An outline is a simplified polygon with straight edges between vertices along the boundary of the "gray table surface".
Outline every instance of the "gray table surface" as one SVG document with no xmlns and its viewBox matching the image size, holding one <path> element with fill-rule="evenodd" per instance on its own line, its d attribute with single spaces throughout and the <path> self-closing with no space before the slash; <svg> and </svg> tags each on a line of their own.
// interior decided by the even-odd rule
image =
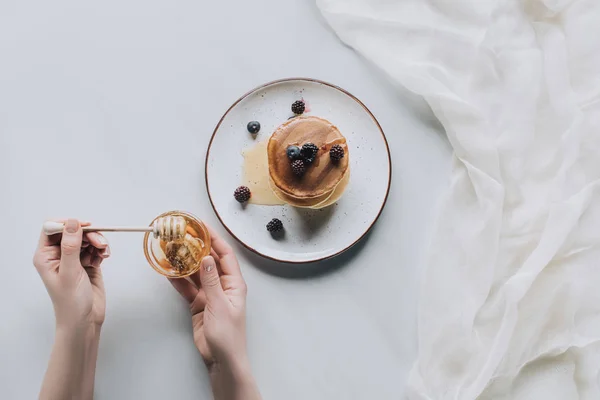
<svg viewBox="0 0 600 400">
<path fill-rule="evenodd" d="M 53 342 L 54 322 L 52 306 L 31 261 L 41 222 L 48 217 L 74 216 L 105 224 L 144 224 L 163 211 L 183 208 L 200 216 L 224 234 L 208 202 L 203 179 L 205 150 L 216 122 L 233 101 L 252 87 L 274 79 L 293 76 L 313 77 L 340 85 L 362 99 L 378 118 L 388 138 L 393 156 L 393 183 L 387 207 L 370 235 L 352 250 L 334 260 L 314 265 L 294 267 L 268 262 L 236 245 L 248 287 L 248 342 L 253 369 L 265 399 L 402 399 L 407 375 L 416 354 L 416 317 L 419 272 L 423 267 L 436 206 L 447 185 L 451 154 L 444 132 L 422 99 L 389 84 L 385 77 L 336 38 L 311 0 L 200 1 L 182 0 L 109 0 L 98 2 L 67 0 L 0 1 L 0 205 L 2 254 L 0 288 L 0 399 L 35 399 Z M 113 256 L 104 267 L 108 305 L 97 368 L 96 389 L 97 399 L 209 399 L 211 394 L 204 367 L 192 341 L 188 311 L 169 283 L 146 265 L 139 236 L 111 234 Z M 163 160 L 159 155 L 168 148 L 171 153 Z M 175 162 L 172 149 L 180 149 Z"/>
</svg>

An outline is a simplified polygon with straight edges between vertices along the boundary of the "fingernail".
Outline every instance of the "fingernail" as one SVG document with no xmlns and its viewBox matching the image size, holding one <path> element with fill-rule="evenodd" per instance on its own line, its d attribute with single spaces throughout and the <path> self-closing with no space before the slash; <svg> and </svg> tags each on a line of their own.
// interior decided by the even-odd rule
<svg viewBox="0 0 600 400">
<path fill-rule="evenodd" d="M 103 236 L 101 235 L 99 235 L 98 239 L 101 244 L 107 245 L 108 243 L 107 239 Z"/>
<path fill-rule="evenodd" d="M 206 264 L 205 267 L 204 266 L 206 272 L 208 272 L 212 271 L 213 267 L 213 265 L 211 264 Z"/>
<path fill-rule="evenodd" d="M 214 258 L 210 256 L 207 256 L 202 259 L 202 266 L 205 271 L 208 272 L 212 271 L 215 265 L 215 263 Z"/>
<path fill-rule="evenodd" d="M 70 219 L 66 222 L 65 226 L 66 232 L 71 233 L 76 233 L 79 227 L 79 223 L 78 220 L 74 219 Z"/>
<path fill-rule="evenodd" d="M 105 258 L 109 257 L 111 255 L 110 248 L 108 247 L 102 250 L 102 256 Z"/>
</svg>

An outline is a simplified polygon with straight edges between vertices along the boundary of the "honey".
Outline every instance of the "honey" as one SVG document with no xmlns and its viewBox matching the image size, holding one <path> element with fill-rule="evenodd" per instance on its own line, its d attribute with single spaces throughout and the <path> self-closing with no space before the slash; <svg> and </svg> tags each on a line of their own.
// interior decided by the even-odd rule
<svg viewBox="0 0 600 400">
<path fill-rule="evenodd" d="M 200 267 L 202 259 L 206 256 L 210 254 L 210 236 L 204 224 L 197 218 L 191 214 L 179 211 L 171 211 L 158 216 L 155 220 L 161 217 L 168 216 L 179 216 L 185 219 L 186 223 L 186 230 L 185 235 L 177 240 L 166 241 L 148 234 L 144 238 L 144 250 L 147 260 L 154 269 L 161 274 L 169 277 L 176 278 L 188 276 L 198 271 Z"/>
<path fill-rule="evenodd" d="M 286 203 L 275 195 L 270 185 L 269 178 L 267 147 L 268 141 L 264 141 L 258 143 L 242 152 L 244 158 L 243 173 L 243 184 L 249 188 L 252 194 L 251 198 L 248 202 L 252 204 L 263 205 L 283 205 Z"/>
</svg>

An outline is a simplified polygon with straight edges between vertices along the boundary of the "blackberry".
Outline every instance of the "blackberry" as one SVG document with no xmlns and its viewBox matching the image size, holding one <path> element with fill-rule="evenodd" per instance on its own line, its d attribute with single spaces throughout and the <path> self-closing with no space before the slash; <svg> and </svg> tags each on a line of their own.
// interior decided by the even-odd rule
<svg viewBox="0 0 600 400">
<path fill-rule="evenodd" d="M 303 145 L 301 150 L 302 156 L 306 164 L 311 164 L 315 159 L 319 149 L 318 148 L 315 144 L 311 143 L 307 143 Z"/>
<path fill-rule="evenodd" d="M 300 176 L 304 174 L 306 168 L 303 160 L 296 160 L 292 162 L 291 166 L 294 173 L 295 174 L 298 176 Z"/>
<path fill-rule="evenodd" d="M 301 156 L 301 150 L 298 146 L 292 145 L 291 145 L 287 147 L 286 153 L 288 158 L 292 160 L 295 160 L 300 158 Z"/>
<path fill-rule="evenodd" d="M 342 159 L 343 158 L 345 154 L 344 150 L 342 146 L 338 144 L 336 144 L 331 147 L 329 154 L 330 154 L 330 158 L 334 161 L 338 161 Z"/>
<path fill-rule="evenodd" d="M 247 125 L 247 130 L 252 134 L 256 134 L 259 132 L 260 128 L 260 123 L 257 121 L 250 121 Z"/>
<path fill-rule="evenodd" d="M 305 109 L 305 105 L 304 101 L 300 100 L 297 100 L 292 104 L 291 109 L 293 113 L 299 115 L 304 113 Z"/>
<path fill-rule="evenodd" d="M 283 230 L 283 225 L 282 221 L 276 218 L 273 218 L 266 226 L 267 230 L 270 232 L 277 232 Z"/>
<path fill-rule="evenodd" d="M 251 196 L 251 192 L 249 188 L 245 186 L 239 186 L 234 192 L 234 196 L 237 201 L 241 203 L 243 203 L 249 200 Z"/>
</svg>

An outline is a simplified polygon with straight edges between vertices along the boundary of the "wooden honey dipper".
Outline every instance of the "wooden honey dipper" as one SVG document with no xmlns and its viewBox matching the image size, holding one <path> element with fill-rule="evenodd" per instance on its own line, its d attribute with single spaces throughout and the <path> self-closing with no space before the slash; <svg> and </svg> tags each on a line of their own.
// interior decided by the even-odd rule
<svg viewBox="0 0 600 400">
<path fill-rule="evenodd" d="M 81 228 L 85 232 L 152 232 L 155 238 L 159 238 L 167 242 L 184 240 L 187 224 L 186 220 L 180 216 L 165 216 L 157 219 L 151 226 L 137 227 L 128 226 L 116 227 L 104 227 L 86 226 Z M 43 224 L 43 230 L 46 235 L 51 235 L 63 232 L 64 224 L 59 222 L 48 221 Z"/>
</svg>

